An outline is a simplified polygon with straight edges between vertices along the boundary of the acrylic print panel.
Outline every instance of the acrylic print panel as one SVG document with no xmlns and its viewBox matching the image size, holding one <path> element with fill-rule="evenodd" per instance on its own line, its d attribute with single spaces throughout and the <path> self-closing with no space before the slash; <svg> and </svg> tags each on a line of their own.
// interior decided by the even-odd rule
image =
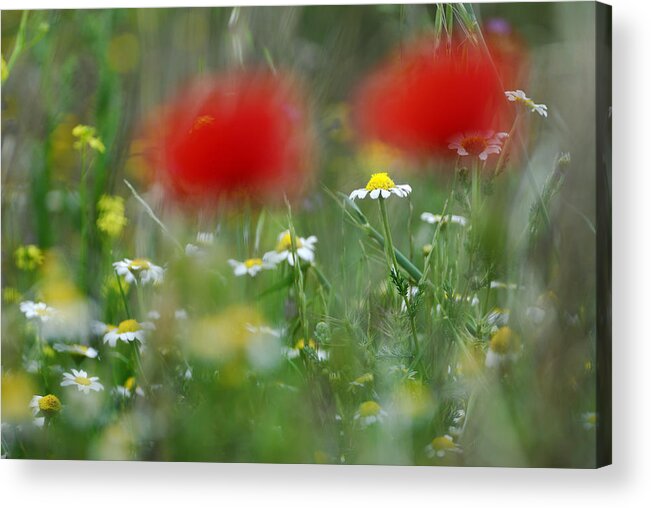
<svg viewBox="0 0 651 508">
<path fill-rule="evenodd" d="M 590 2 L 9 11 L 2 12 L 2 452 L 3 458 L 592 468 L 610 463 L 610 7 Z"/>
</svg>

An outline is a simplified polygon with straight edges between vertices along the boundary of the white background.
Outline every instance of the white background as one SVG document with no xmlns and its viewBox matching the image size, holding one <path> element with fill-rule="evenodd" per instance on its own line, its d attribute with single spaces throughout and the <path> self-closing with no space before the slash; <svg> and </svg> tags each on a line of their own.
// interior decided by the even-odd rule
<svg viewBox="0 0 651 508">
<path fill-rule="evenodd" d="M 0 502 L 5 506 L 82 506 L 86 507 L 154 505 L 158 508 L 170 506 L 300 506 L 307 507 L 334 506 L 425 506 L 538 507 L 624 507 L 651 506 L 651 392 L 651 313 L 650 282 L 651 248 L 649 241 L 651 210 L 651 102 L 649 98 L 651 53 L 650 2 L 646 0 L 613 0 L 614 89 L 613 254 L 613 349 L 614 465 L 600 470 L 546 470 L 361 467 L 136 463 L 0 461 Z M 278 2 L 260 1 L 171 0 L 143 1 L 2 0 L 2 8 L 111 7 L 251 4 L 306 3 L 287 0 Z M 322 3 L 342 3 L 330 0 Z"/>
</svg>

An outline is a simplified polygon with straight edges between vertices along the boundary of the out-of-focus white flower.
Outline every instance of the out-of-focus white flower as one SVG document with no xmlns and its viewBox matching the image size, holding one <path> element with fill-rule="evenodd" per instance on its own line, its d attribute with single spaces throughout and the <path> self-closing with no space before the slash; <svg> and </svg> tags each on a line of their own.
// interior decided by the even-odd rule
<svg viewBox="0 0 651 508">
<path fill-rule="evenodd" d="M 461 226 L 466 226 L 468 223 L 468 219 L 462 216 L 456 215 L 446 215 L 445 217 L 439 214 L 433 214 L 429 212 L 423 212 L 420 217 L 423 221 L 430 224 L 441 223 L 445 224 L 450 223 L 457 224 Z"/>
<path fill-rule="evenodd" d="M 131 259 L 126 258 L 121 261 L 114 262 L 113 266 L 117 274 L 123 276 L 128 283 L 137 283 L 139 281 L 143 284 L 153 283 L 154 285 L 159 284 L 163 281 L 164 273 L 164 269 L 154 264 L 147 259 L 143 258 Z"/>
<path fill-rule="evenodd" d="M 296 343 L 293 348 L 283 348 L 283 352 L 286 357 L 291 360 L 300 356 L 301 351 L 305 350 L 310 353 L 314 353 L 318 361 L 326 361 L 329 357 L 328 352 L 320 349 L 314 339 L 309 339 L 306 344 L 305 339 L 299 339 Z"/>
<path fill-rule="evenodd" d="M 485 365 L 489 368 L 497 368 L 509 362 L 515 361 L 518 358 L 520 350 L 520 343 L 516 334 L 507 326 L 502 326 L 493 334 L 489 343 L 488 350 L 486 356 Z"/>
<path fill-rule="evenodd" d="M 477 157 L 483 161 L 487 160 L 489 154 L 499 154 L 502 148 L 503 140 L 509 135 L 504 132 L 497 133 L 489 132 L 480 133 L 476 132 L 457 135 L 451 139 L 448 148 L 456 150 L 459 156 L 470 156 Z"/>
<path fill-rule="evenodd" d="M 584 429 L 588 430 L 592 430 L 598 427 L 598 414 L 595 412 L 587 412 L 583 413 L 581 417 Z"/>
<path fill-rule="evenodd" d="M 63 381 L 61 382 L 61 386 L 75 386 L 79 389 L 77 390 L 87 394 L 92 390 L 95 391 L 100 391 L 104 389 L 103 385 L 99 381 L 99 377 L 89 377 L 85 371 L 72 369 L 71 373 L 65 372 L 63 375 Z"/>
<path fill-rule="evenodd" d="M 395 184 L 386 172 L 380 172 L 372 175 L 365 188 L 362 188 L 352 191 L 349 197 L 351 200 L 367 198 L 367 196 L 373 199 L 381 198 L 385 199 L 391 196 L 392 194 L 402 198 L 408 196 L 412 191 L 411 185 L 405 184 Z"/>
<path fill-rule="evenodd" d="M 43 323 L 45 323 L 57 317 L 57 311 L 43 302 L 24 301 L 20 303 L 20 309 L 24 314 L 27 319 L 37 320 Z"/>
<path fill-rule="evenodd" d="M 98 351 L 91 347 L 85 345 L 77 344 L 73 344 L 55 343 L 53 345 L 53 349 L 58 352 L 63 353 L 67 353 L 75 355 L 82 356 L 89 358 L 96 358 L 98 355 Z"/>
<path fill-rule="evenodd" d="M 130 342 L 137 340 L 140 344 L 144 343 L 145 335 L 146 332 L 155 328 L 153 324 L 149 322 L 140 323 L 133 319 L 129 319 L 124 321 L 123 321 L 116 327 L 114 327 L 104 335 L 103 342 L 111 347 L 115 347 L 117 342 L 117 341 Z"/>
<path fill-rule="evenodd" d="M 431 458 L 442 458 L 451 453 L 457 454 L 462 452 L 461 448 L 457 445 L 455 443 L 452 437 L 448 435 L 436 437 L 425 447 L 425 453 Z"/>
<path fill-rule="evenodd" d="M 144 392 L 141 387 L 137 386 L 135 377 L 132 376 L 128 378 L 122 386 L 118 386 L 113 389 L 114 393 L 119 396 L 126 398 L 130 398 L 134 393 L 139 396 L 144 397 Z"/>
<path fill-rule="evenodd" d="M 286 260 L 293 267 L 296 261 L 292 248 L 292 239 L 289 231 L 284 231 L 278 237 L 278 242 L 275 250 L 265 253 L 263 257 L 263 262 L 276 265 Z M 310 263 L 314 262 L 315 250 L 315 243 L 318 241 L 316 236 L 311 235 L 307 238 L 298 237 L 294 240 L 296 251 L 296 256 L 301 259 Z"/>
<path fill-rule="evenodd" d="M 527 107 L 530 111 L 535 112 L 539 114 L 544 117 L 548 117 L 547 106 L 543 104 L 537 104 L 531 99 L 527 97 L 524 91 L 520 90 L 513 91 L 505 91 L 505 95 L 509 101 L 519 103 Z"/>
<path fill-rule="evenodd" d="M 372 400 L 361 403 L 357 411 L 354 416 L 354 419 L 359 421 L 363 427 L 366 427 L 382 421 L 387 415 L 378 402 Z"/>
<path fill-rule="evenodd" d="M 232 268 L 235 276 L 242 276 L 247 274 L 253 277 L 255 277 L 260 271 L 273 269 L 276 267 L 274 263 L 258 258 L 249 258 L 242 262 L 233 259 L 229 259 L 228 262 Z"/>
<path fill-rule="evenodd" d="M 67 338 L 81 340 L 87 336 L 89 329 L 89 311 L 87 303 L 82 299 L 73 299 L 69 301 L 62 301 L 56 308 L 48 305 L 42 302 L 25 301 L 20 303 L 20 310 L 24 313 L 26 318 L 39 323 L 39 328 L 42 338 L 48 340 L 59 338 Z"/>
</svg>

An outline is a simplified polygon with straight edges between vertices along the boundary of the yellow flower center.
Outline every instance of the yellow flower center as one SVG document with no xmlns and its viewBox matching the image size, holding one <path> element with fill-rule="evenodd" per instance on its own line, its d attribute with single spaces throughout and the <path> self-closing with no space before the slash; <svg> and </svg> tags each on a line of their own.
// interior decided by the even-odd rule
<svg viewBox="0 0 651 508">
<path fill-rule="evenodd" d="M 359 416 L 364 417 L 375 416 L 379 414 L 381 410 L 381 406 L 377 402 L 373 401 L 367 401 L 360 404 L 359 409 Z"/>
<path fill-rule="evenodd" d="M 306 347 L 305 343 L 305 339 L 302 338 L 297 341 L 295 345 L 295 349 L 300 350 L 304 349 Z M 307 347 L 314 349 L 316 349 L 317 348 L 316 343 L 313 339 L 309 339 L 307 345 Z"/>
<path fill-rule="evenodd" d="M 512 350 L 514 350 L 517 345 L 517 338 L 509 326 L 505 326 L 498 329 L 492 336 L 489 346 L 492 351 L 499 354 L 505 354 Z"/>
<path fill-rule="evenodd" d="M 39 410 L 43 413 L 47 415 L 52 415 L 60 411 L 62 406 L 60 401 L 55 395 L 49 394 L 44 396 L 39 399 L 38 404 Z"/>
<path fill-rule="evenodd" d="M 281 252 L 291 250 L 292 246 L 292 239 L 289 232 L 287 232 L 279 239 L 276 249 L 277 252 Z M 294 243 L 295 241 L 296 250 L 302 246 L 302 242 L 299 238 L 295 238 Z"/>
<path fill-rule="evenodd" d="M 585 419 L 586 423 L 593 425 L 596 425 L 597 423 L 597 414 L 595 413 L 590 413 L 592 414 L 587 415 Z"/>
<path fill-rule="evenodd" d="M 91 381 L 87 378 L 86 377 L 77 376 L 74 380 L 77 384 L 85 386 L 87 386 L 91 385 Z"/>
<path fill-rule="evenodd" d="M 388 190 L 395 187 L 394 181 L 390 178 L 386 172 L 372 174 L 366 186 L 366 190 L 370 191 L 379 189 L 384 190 Z"/>
<path fill-rule="evenodd" d="M 135 377 L 131 376 L 124 382 L 124 388 L 131 391 L 135 387 L 136 383 L 136 381 Z"/>
<path fill-rule="evenodd" d="M 149 260 L 142 258 L 139 258 L 132 260 L 129 265 L 129 269 L 133 271 L 144 270 L 149 268 L 151 264 Z"/>
<path fill-rule="evenodd" d="M 128 320 L 122 321 L 119 325 L 117 329 L 119 334 L 131 332 L 138 332 L 141 328 L 140 324 L 134 319 L 130 319 Z"/>
<path fill-rule="evenodd" d="M 433 439 L 431 443 L 432 448 L 437 451 L 442 450 L 442 451 L 451 449 L 455 448 L 454 442 L 448 437 L 444 436 L 440 436 Z"/>
<path fill-rule="evenodd" d="M 258 258 L 251 258 L 244 261 L 244 265 L 245 265 L 247 269 L 251 268 L 255 266 L 262 266 L 262 259 Z"/>
<path fill-rule="evenodd" d="M 47 316 L 51 314 L 51 310 L 49 308 L 45 307 L 46 308 L 40 308 L 40 307 L 34 310 L 34 312 L 39 316 Z"/>
<path fill-rule="evenodd" d="M 460 144 L 470 155 L 478 155 L 482 153 L 487 147 L 487 142 L 485 138 L 481 136 L 470 136 L 463 139 Z"/>
</svg>

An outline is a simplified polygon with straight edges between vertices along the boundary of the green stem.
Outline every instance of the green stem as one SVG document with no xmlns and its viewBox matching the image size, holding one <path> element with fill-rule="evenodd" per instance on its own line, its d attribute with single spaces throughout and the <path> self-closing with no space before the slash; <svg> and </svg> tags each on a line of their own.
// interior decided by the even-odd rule
<svg viewBox="0 0 651 508">
<path fill-rule="evenodd" d="M 88 173 L 86 165 L 86 147 L 82 144 L 81 151 L 81 170 L 80 193 L 80 206 L 81 228 L 80 263 L 80 283 L 81 287 L 85 292 L 87 289 L 88 255 L 88 241 L 89 237 L 88 210 L 89 206 L 88 201 L 88 194 L 87 183 Z"/>
<path fill-rule="evenodd" d="M 27 20 L 29 12 L 25 10 L 22 14 L 21 19 L 14 46 L 12 53 L 6 65 L 6 77 L 2 81 L 3 84 L 11 73 L 11 71 L 18 57 L 22 51 L 25 43 L 26 27 Z"/>
<path fill-rule="evenodd" d="M 384 198 L 380 197 L 378 199 L 383 225 L 385 230 L 387 262 L 390 271 L 394 269 L 396 277 L 400 276 L 399 267 L 393 245 L 392 237 Z M 403 299 L 409 318 L 410 328 L 412 339 L 412 353 L 414 358 L 418 359 L 420 356 L 414 313 L 412 311 L 408 295 L 409 291 L 407 287 L 407 292 L 401 295 Z"/>
</svg>

